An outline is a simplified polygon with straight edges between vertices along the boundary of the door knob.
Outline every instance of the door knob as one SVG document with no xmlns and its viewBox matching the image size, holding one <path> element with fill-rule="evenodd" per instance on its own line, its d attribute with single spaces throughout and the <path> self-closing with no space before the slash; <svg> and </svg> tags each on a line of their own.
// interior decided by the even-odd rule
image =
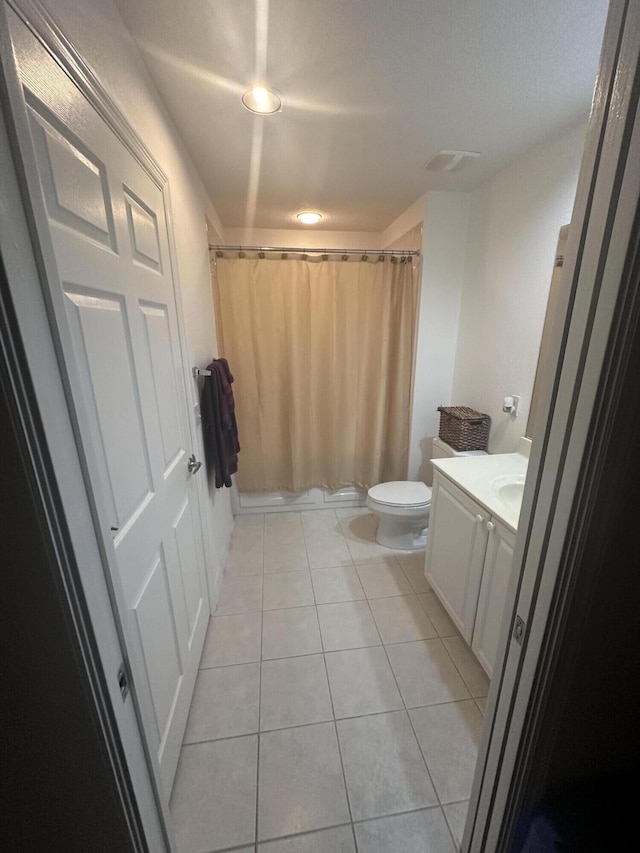
<svg viewBox="0 0 640 853">
<path fill-rule="evenodd" d="M 202 461 L 196 461 L 195 453 L 189 457 L 187 465 L 189 473 L 194 474 L 202 467 Z"/>
<path fill-rule="evenodd" d="M 491 532 L 495 529 L 495 525 L 491 521 L 487 521 L 486 527 L 489 532 Z"/>
</svg>

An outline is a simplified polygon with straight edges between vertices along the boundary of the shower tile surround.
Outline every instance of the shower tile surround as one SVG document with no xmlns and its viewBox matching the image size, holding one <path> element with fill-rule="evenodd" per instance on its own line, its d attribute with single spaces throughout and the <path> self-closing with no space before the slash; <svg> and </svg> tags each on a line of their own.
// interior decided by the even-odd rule
<svg viewBox="0 0 640 853">
<path fill-rule="evenodd" d="M 432 592 L 423 574 L 424 553 L 393 552 L 376 544 L 373 517 L 364 509 L 245 515 L 237 517 L 218 607 L 210 623 L 170 805 L 178 853 L 294 853 L 381 853 L 385 851 L 455 853 L 459 848 L 486 703 L 488 681 Z"/>
</svg>

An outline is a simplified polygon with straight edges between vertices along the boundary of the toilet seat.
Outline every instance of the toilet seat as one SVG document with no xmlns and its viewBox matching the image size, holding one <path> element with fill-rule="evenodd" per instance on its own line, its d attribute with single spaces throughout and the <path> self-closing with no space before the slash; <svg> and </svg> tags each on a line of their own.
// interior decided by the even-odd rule
<svg viewBox="0 0 640 853">
<path fill-rule="evenodd" d="M 425 547 L 432 494 L 432 490 L 421 481 L 390 481 L 369 488 L 366 502 L 377 520 L 376 540 L 380 545 L 396 550 L 417 550 Z"/>
<path fill-rule="evenodd" d="M 420 481 L 391 481 L 371 487 L 368 491 L 369 499 L 380 505 L 390 507 L 420 508 L 428 506 L 431 501 L 432 489 Z"/>
</svg>

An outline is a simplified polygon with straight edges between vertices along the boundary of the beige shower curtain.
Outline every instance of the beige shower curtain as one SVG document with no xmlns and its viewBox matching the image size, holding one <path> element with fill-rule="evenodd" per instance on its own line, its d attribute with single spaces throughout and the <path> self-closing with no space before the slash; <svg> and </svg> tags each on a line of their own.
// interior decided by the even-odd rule
<svg viewBox="0 0 640 853">
<path fill-rule="evenodd" d="M 410 261 L 372 260 L 283 259 L 268 256 L 263 259 L 218 259 L 216 281 L 218 332 L 222 354 L 228 359 L 235 378 L 234 389 L 241 448 L 237 482 L 241 492 L 302 491 L 315 486 L 334 489 L 351 484 L 365 488 L 382 481 L 406 478 L 407 467 L 411 385 L 417 294 L 417 285 Z"/>
</svg>

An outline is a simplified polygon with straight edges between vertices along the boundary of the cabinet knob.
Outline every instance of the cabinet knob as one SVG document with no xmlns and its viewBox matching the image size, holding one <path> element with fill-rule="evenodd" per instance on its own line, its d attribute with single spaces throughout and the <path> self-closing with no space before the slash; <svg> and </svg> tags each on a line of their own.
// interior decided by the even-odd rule
<svg viewBox="0 0 640 853">
<path fill-rule="evenodd" d="M 488 531 L 488 532 L 492 532 L 495 528 L 495 524 L 490 521 L 487 521 L 486 527 Z"/>
<path fill-rule="evenodd" d="M 482 515 L 478 514 L 475 517 L 475 523 L 480 523 L 484 520 Z"/>
</svg>

